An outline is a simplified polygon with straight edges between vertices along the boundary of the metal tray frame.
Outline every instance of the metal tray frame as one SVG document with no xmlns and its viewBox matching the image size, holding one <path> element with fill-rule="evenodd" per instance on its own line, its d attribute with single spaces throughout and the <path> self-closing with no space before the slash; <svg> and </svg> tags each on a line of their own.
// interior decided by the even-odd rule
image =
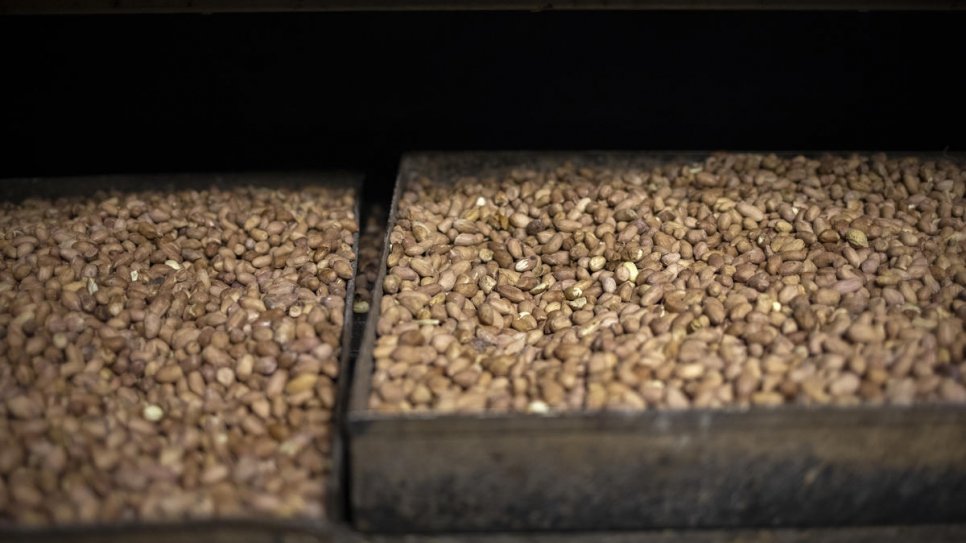
<svg viewBox="0 0 966 543">
<path fill-rule="evenodd" d="M 443 184 L 463 175 L 489 175 L 515 165 L 537 165 L 569 160 L 581 165 L 646 165 L 671 159 L 701 160 L 709 153 L 546 153 L 502 152 L 494 153 L 418 153 L 403 157 L 391 206 L 381 265 L 354 379 L 347 418 L 350 521 L 361 531 L 379 533 L 426 533 L 541 530 L 569 531 L 759 527 L 803 527 L 966 522 L 966 405 L 930 405 L 841 408 L 790 406 L 776 408 L 625 412 L 612 411 L 535 414 L 381 414 L 368 409 L 373 362 L 372 353 L 380 309 L 389 238 L 396 219 L 400 197 L 411 179 L 424 174 Z M 961 161 L 962 155 L 895 153 Z"/>
<path fill-rule="evenodd" d="M 0 525 L 0 541 L 47 541 L 84 542 L 139 541 L 284 542 L 295 541 L 349 542 L 358 539 L 343 526 L 346 517 L 343 420 L 346 411 L 354 357 L 351 352 L 354 319 L 352 309 L 357 263 L 357 258 L 352 265 L 353 273 L 346 286 L 346 302 L 339 360 L 340 374 L 337 383 L 337 397 L 332 416 L 332 462 L 325 495 L 326 517 L 322 519 L 225 518 L 176 520 L 144 523 L 134 521 L 112 524 L 88 524 L 45 526 Z M 348 171 L 284 171 L 280 172 L 131 175 L 0 179 L 0 201 L 16 201 L 31 197 L 54 198 L 64 196 L 91 195 L 96 191 L 112 189 L 127 192 L 219 188 L 223 189 L 241 185 L 268 187 L 296 187 L 312 185 L 351 189 L 355 197 L 355 216 L 358 224 L 361 202 L 362 174 Z M 358 256 L 359 230 L 353 236 L 353 252 Z"/>
</svg>

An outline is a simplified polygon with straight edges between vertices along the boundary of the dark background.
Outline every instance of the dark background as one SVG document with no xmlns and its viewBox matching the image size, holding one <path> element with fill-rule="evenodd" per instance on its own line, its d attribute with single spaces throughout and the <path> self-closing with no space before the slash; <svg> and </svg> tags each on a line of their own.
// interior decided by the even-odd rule
<svg viewBox="0 0 966 543">
<path fill-rule="evenodd" d="M 0 17 L 0 134 L 3 138 L 0 177 L 99 173 L 355 167 L 370 173 L 369 197 L 385 196 L 401 151 L 417 149 L 703 149 L 966 150 L 966 13 L 814 12 L 626 12 L 454 13 L 354 13 Z"/>
</svg>

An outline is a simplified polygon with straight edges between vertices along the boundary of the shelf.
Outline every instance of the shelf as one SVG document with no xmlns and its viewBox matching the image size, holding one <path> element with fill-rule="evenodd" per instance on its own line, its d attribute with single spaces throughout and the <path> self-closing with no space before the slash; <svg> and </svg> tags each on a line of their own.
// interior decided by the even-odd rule
<svg viewBox="0 0 966 543">
<path fill-rule="evenodd" d="M 111 14 L 134 13 L 203 13 L 256 12 L 370 11 L 467 11 L 504 10 L 527 11 L 583 10 L 823 10 L 848 11 L 897 10 L 961 10 L 966 8 L 966 1 L 958 0 L 680 0 L 418 0 L 150 0 L 0 0 L 0 14 Z"/>
</svg>

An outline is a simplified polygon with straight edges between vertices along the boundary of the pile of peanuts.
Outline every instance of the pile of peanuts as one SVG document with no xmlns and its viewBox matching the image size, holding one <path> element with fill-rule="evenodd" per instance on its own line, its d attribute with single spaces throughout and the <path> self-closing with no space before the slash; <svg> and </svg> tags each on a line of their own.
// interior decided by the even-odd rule
<svg viewBox="0 0 966 543">
<path fill-rule="evenodd" d="M 353 235 L 358 229 L 352 189 L 322 188 L 239 187 L 224 189 L 116 192 L 0 205 L 0 523 L 59 524 L 247 516 L 323 518 L 325 485 L 330 469 L 329 453 L 348 281 L 353 277 Z"/>
<path fill-rule="evenodd" d="M 377 328 L 370 407 L 381 412 L 437 411 L 446 412 L 712 408 L 728 406 L 903 404 L 926 402 L 966 402 L 966 292 L 966 169 L 952 160 L 877 155 L 810 158 L 752 154 L 714 154 L 701 161 L 669 161 L 655 165 L 583 166 L 561 161 L 542 167 L 523 164 L 463 178 L 415 170 L 408 180 L 390 236 L 391 243 Z"/>
<path fill-rule="evenodd" d="M 386 209 L 377 203 L 369 207 L 365 226 L 359 238 L 358 265 L 353 298 L 353 311 L 357 314 L 364 314 L 368 313 L 372 299 L 372 290 L 378 276 L 382 255 L 386 229 Z"/>
</svg>

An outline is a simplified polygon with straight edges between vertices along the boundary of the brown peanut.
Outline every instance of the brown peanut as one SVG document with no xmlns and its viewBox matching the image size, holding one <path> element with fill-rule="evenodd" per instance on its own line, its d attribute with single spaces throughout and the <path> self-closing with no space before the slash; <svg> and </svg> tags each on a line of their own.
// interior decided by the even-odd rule
<svg viewBox="0 0 966 543">
<path fill-rule="evenodd" d="M 447 410 L 547 411 L 581 409 L 627 409 L 747 406 L 963 401 L 966 350 L 965 169 L 951 160 L 865 156 L 806 158 L 748 154 L 715 154 L 701 161 L 640 166 L 584 167 L 567 162 L 537 167 L 524 164 L 451 180 L 420 171 L 401 196 L 398 218 L 389 234 L 391 248 L 375 358 L 374 391 L 369 406 L 380 411 Z M 428 341 L 440 334 L 453 340 L 401 358 L 393 355 L 403 337 L 411 332 Z M 432 258 L 433 274 L 410 274 L 425 258 Z M 426 292 L 418 305 L 405 292 Z M 612 364 L 598 357 L 613 352 Z"/>
<path fill-rule="evenodd" d="M 243 516 L 324 517 L 323 494 L 329 471 L 329 443 L 348 278 L 352 276 L 353 234 L 357 230 L 353 192 L 344 189 L 244 187 L 218 189 L 97 193 L 93 195 L 0 204 L 0 444 L 0 523 L 73 524 Z M 274 394 L 279 376 L 284 389 Z"/>
</svg>

